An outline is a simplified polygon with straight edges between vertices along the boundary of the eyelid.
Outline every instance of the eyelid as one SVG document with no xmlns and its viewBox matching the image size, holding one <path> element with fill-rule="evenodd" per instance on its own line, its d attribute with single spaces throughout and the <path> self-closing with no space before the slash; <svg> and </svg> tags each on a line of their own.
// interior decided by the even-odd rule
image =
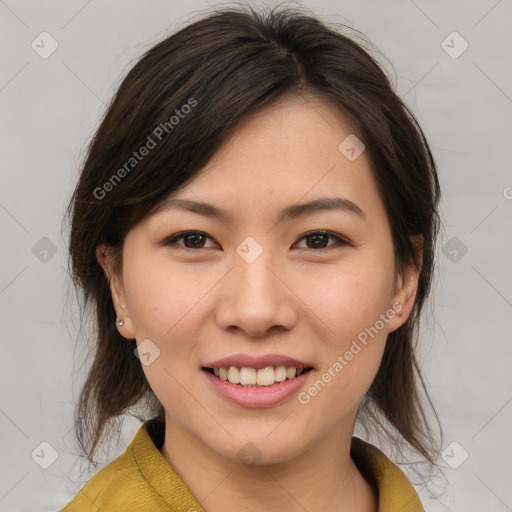
<svg viewBox="0 0 512 512">
<path fill-rule="evenodd" d="M 337 243 L 325 248 L 313 249 L 315 248 L 302 248 L 305 250 L 317 253 L 324 252 L 344 246 L 351 245 L 347 239 L 336 233 L 326 230 L 318 229 L 316 230 L 312 230 L 300 235 L 294 245 L 298 242 L 306 238 L 316 235 L 325 235 L 331 238 L 336 239 Z M 202 250 L 208 250 L 214 248 L 212 247 L 200 248 L 194 249 L 175 244 L 177 241 L 188 235 L 203 235 L 207 238 L 217 243 L 214 239 L 205 232 L 197 230 L 185 230 L 172 235 L 163 240 L 163 241 L 157 245 L 166 246 L 176 245 L 179 250 L 184 250 L 188 252 L 196 252 Z"/>
<path fill-rule="evenodd" d="M 329 251 L 329 250 L 338 248 L 341 246 L 351 245 L 350 244 L 347 239 L 340 235 L 336 233 L 332 232 L 328 230 L 317 229 L 305 233 L 298 238 L 298 241 L 316 235 L 324 235 L 330 238 L 336 239 L 337 243 L 333 245 L 329 246 L 325 248 L 315 249 L 306 248 L 304 249 L 318 253 Z"/>
<path fill-rule="evenodd" d="M 203 235 L 207 238 L 217 243 L 213 238 L 206 233 L 202 231 L 196 230 L 185 230 L 172 235 L 166 238 L 160 243 L 157 245 L 164 246 L 169 246 L 175 244 L 176 246 L 176 242 L 181 239 L 188 235 Z M 184 250 L 189 251 L 195 251 L 211 249 L 211 247 L 195 249 L 191 249 L 183 246 L 178 245 L 177 247 Z"/>
</svg>

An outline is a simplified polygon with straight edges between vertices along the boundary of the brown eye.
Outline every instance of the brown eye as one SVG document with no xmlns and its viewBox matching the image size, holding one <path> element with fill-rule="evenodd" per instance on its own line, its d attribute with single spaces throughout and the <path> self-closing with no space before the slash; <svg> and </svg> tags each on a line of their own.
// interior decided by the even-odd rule
<svg viewBox="0 0 512 512">
<path fill-rule="evenodd" d="M 306 249 L 329 249 L 334 246 L 339 245 L 347 245 L 347 242 L 337 235 L 327 231 L 314 231 L 302 236 L 300 240 L 309 240 L 310 243 L 306 242 Z M 328 245 L 330 239 L 336 240 L 335 244 Z"/>
<path fill-rule="evenodd" d="M 177 249 L 192 250 L 215 248 L 215 245 L 206 246 L 207 240 L 214 240 L 205 233 L 200 231 L 185 231 L 176 234 L 165 240 L 161 245 L 170 246 Z M 305 249 L 320 250 L 325 249 L 325 250 L 349 244 L 343 239 L 337 235 L 328 231 L 320 231 L 316 230 L 308 233 L 302 236 L 299 240 L 306 240 L 306 245 Z M 329 240 L 334 240 L 335 243 L 329 244 Z M 182 239 L 184 243 L 177 243 L 181 241 Z"/>
<path fill-rule="evenodd" d="M 196 231 L 184 231 L 186 232 L 179 233 L 167 239 L 164 243 L 164 245 L 169 246 L 176 245 L 180 248 L 189 249 L 201 249 L 210 248 L 214 246 L 206 247 L 204 245 L 207 239 L 212 240 L 211 238 L 207 236 L 204 232 Z M 179 240 L 183 240 L 183 245 L 178 243 Z"/>
</svg>

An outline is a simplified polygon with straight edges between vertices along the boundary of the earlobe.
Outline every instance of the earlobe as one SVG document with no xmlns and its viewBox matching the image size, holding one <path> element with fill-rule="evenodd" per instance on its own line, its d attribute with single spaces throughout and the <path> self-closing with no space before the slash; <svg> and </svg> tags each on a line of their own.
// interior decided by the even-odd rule
<svg viewBox="0 0 512 512">
<path fill-rule="evenodd" d="M 128 339 L 134 339 L 135 335 L 133 327 L 126 304 L 124 293 L 124 289 L 121 277 L 116 274 L 113 263 L 114 249 L 106 244 L 101 244 L 96 249 L 96 257 L 100 265 L 104 271 L 109 284 L 112 300 L 116 314 L 116 325 L 119 332 L 122 336 Z"/>
</svg>

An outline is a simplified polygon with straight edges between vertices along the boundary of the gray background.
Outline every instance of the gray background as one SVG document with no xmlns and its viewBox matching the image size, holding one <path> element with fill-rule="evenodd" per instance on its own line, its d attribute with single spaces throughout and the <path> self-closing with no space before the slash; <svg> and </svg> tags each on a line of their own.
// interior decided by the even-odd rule
<svg viewBox="0 0 512 512">
<path fill-rule="evenodd" d="M 88 477 L 77 457 L 71 429 L 73 406 L 83 375 L 77 367 L 81 351 L 75 351 L 78 322 L 67 273 L 66 247 L 60 224 L 77 175 L 85 143 L 89 140 L 110 97 L 132 61 L 161 37 L 184 25 L 191 16 L 219 4 L 213 0 L 167 1 L 0 1 L 2 55 L 0 76 L 1 140 L 0 226 L 2 243 L 0 273 L 1 354 L 0 363 L 0 511 L 55 511 L 68 502 Z M 425 342 L 422 359 L 431 393 L 445 431 L 445 456 L 439 460 L 445 480 L 445 493 L 430 498 L 422 485 L 416 486 L 428 511 L 512 511 L 511 463 L 512 443 L 511 328 L 512 300 L 512 229 L 511 119 L 512 109 L 511 35 L 512 1 L 353 1 L 315 0 L 304 4 L 329 21 L 345 22 L 364 32 L 394 64 L 397 91 L 418 116 L 438 163 L 443 194 L 442 212 L 444 224 L 439 254 L 439 272 L 429 322 L 422 331 Z M 122 451 L 140 424 L 135 420 L 127 420 L 116 444 L 104 456 L 110 459 Z M 57 50 L 45 59 L 40 54 L 52 48 L 46 30 L 58 44 Z M 466 40 L 470 47 L 459 55 Z"/>
</svg>

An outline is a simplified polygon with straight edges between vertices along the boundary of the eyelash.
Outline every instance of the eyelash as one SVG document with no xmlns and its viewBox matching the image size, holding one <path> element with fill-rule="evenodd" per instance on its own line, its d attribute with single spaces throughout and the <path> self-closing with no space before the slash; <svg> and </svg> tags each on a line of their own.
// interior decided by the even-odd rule
<svg viewBox="0 0 512 512">
<path fill-rule="evenodd" d="M 348 242 L 338 235 L 326 230 L 315 230 L 306 233 L 299 238 L 299 241 L 303 239 L 310 238 L 317 235 L 324 235 L 337 240 L 337 244 L 332 245 L 325 248 L 316 249 L 306 248 L 304 249 L 307 250 L 317 252 L 324 252 L 350 244 Z M 167 246 L 171 246 L 175 245 L 177 250 L 196 251 L 204 249 L 212 249 L 212 247 L 202 248 L 196 248 L 196 249 L 184 247 L 176 244 L 177 241 L 186 237 L 187 236 L 196 235 L 205 236 L 213 241 L 213 239 L 203 232 L 191 230 L 189 231 L 184 231 L 171 236 L 163 241 L 160 245 Z"/>
</svg>

